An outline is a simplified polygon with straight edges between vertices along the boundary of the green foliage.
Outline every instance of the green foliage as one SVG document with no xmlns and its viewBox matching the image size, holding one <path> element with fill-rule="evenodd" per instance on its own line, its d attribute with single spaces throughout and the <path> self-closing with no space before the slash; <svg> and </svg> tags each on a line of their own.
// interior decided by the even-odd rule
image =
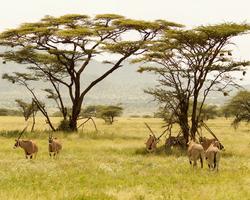
<svg viewBox="0 0 250 200">
<path fill-rule="evenodd" d="M 93 35 L 93 31 L 91 29 L 85 28 L 76 28 L 72 30 L 61 30 L 56 33 L 56 35 L 62 37 L 62 38 L 75 37 L 84 37 Z"/>
<path fill-rule="evenodd" d="M 60 94 L 60 88 L 64 87 L 68 90 L 66 95 L 73 102 L 71 115 L 76 115 L 71 117 L 71 125 L 72 130 L 76 130 L 76 120 L 78 119 L 81 107 L 85 96 L 93 87 L 122 66 L 122 63 L 131 56 L 142 55 L 145 51 L 147 46 L 151 46 L 151 42 L 159 38 L 159 34 L 167 30 L 179 27 L 181 25 L 161 20 L 152 22 L 140 20 L 127 19 L 122 16 L 114 14 L 101 14 L 94 17 L 90 17 L 86 15 L 74 14 L 69 14 L 58 17 L 46 16 L 38 22 L 32 23 L 24 23 L 17 28 L 5 31 L 0 34 L 0 45 L 7 46 L 10 50 L 3 53 L 0 56 L 4 61 L 12 61 L 25 65 L 29 71 L 24 74 L 16 73 L 12 75 L 5 74 L 3 78 L 7 79 L 13 83 L 17 83 L 25 87 L 35 96 L 34 90 L 31 86 L 33 81 L 40 80 L 50 83 L 51 88 L 46 90 L 49 94 L 49 98 L 55 100 L 65 119 L 67 114 L 65 109 L 63 99 Z M 120 56 L 116 61 L 109 59 L 110 69 L 91 81 L 85 88 L 80 86 L 82 82 L 81 78 L 92 59 L 98 55 L 102 55 L 106 53 L 111 54 L 119 54 Z M 132 32 L 136 39 L 128 41 L 125 40 L 128 33 Z M 44 108 L 42 114 L 50 121 L 47 113 Z"/>
<path fill-rule="evenodd" d="M 123 55 L 129 55 L 130 52 L 135 52 L 141 48 L 142 46 L 141 42 L 124 41 L 121 42 L 116 44 L 117 43 L 111 43 L 107 44 L 102 48 L 105 50 L 112 53 L 115 53 Z"/>
<path fill-rule="evenodd" d="M 123 109 L 121 106 L 116 106 L 110 105 L 108 106 L 98 106 L 97 111 L 97 116 L 98 118 L 102 118 L 105 122 L 105 123 L 109 124 L 113 124 L 115 116 L 116 117 L 118 117 L 122 115 Z"/>
<path fill-rule="evenodd" d="M 214 119 L 219 116 L 219 110 L 217 106 L 215 105 L 207 105 L 205 104 L 202 109 L 201 114 L 201 119 L 205 121 L 205 120 Z"/>
<path fill-rule="evenodd" d="M 250 29 L 250 25 L 245 23 L 240 24 L 234 23 L 222 23 L 222 24 L 203 26 L 196 28 L 196 30 L 207 35 L 208 35 L 214 39 L 219 39 L 223 37 L 226 38 L 236 36 L 243 34 L 246 34 Z"/>
<path fill-rule="evenodd" d="M 195 137 L 196 131 L 200 120 L 214 117 L 216 111 L 215 107 L 206 107 L 204 104 L 208 95 L 212 91 L 222 92 L 225 96 L 228 95 L 228 86 L 239 88 L 239 86 L 231 72 L 238 71 L 243 71 L 243 76 L 245 68 L 250 65 L 250 61 L 238 61 L 232 55 L 232 43 L 231 39 L 236 36 L 249 33 L 250 27 L 248 24 L 224 23 L 216 25 L 201 26 L 193 29 L 176 29 L 166 30 L 164 35 L 162 35 L 161 39 L 152 43 L 148 46 L 147 51 L 142 57 L 134 59 L 134 62 L 146 63 L 137 72 L 149 72 L 157 75 L 159 84 L 154 88 L 146 90 L 147 93 L 154 96 L 155 100 L 160 104 L 173 120 L 169 120 L 170 123 L 178 122 L 180 126 L 184 128 L 182 132 L 187 132 L 185 137 L 187 138 L 189 124 L 188 113 L 191 112 L 191 131 L 192 137 Z M 189 108 L 192 101 L 193 107 Z M 199 105 L 198 101 L 202 102 Z"/>
<path fill-rule="evenodd" d="M 240 123 L 241 122 L 245 122 L 249 123 L 250 121 L 250 92 L 248 91 L 240 91 L 231 99 L 225 108 L 226 109 L 227 109 L 234 118 L 234 120 L 232 124 L 236 129 Z"/>
<path fill-rule="evenodd" d="M 210 119 L 214 119 L 220 115 L 218 106 L 214 105 L 203 104 L 200 116 L 200 120 L 201 120 L 205 121 Z M 189 111 L 188 115 L 191 117 L 192 116 L 193 104 L 192 102 L 189 107 Z M 198 107 L 202 106 L 201 105 L 201 102 L 198 102 Z"/>
<path fill-rule="evenodd" d="M 99 14 L 97 15 L 96 15 L 95 19 L 108 20 L 120 19 L 124 19 L 124 17 L 120 15 L 114 14 Z"/>
<path fill-rule="evenodd" d="M 116 106 L 112 105 L 92 105 L 88 106 L 81 111 L 81 117 L 85 118 L 94 117 L 100 118 L 104 120 L 106 124 L 111 124 L 114 122 L 114 118 L 122 115 L 123 109 L 121 106 L 117 105 Z"/>
<path fill-rule="evenodd" d="M 86 107 L 87 108 L 82 109 L 81 114 L 80 113 L 81 117 L 86 118 L 92 117 L 96 117 L 97 113 L 101 107 L 102 106 L 90 105 Z"/>
<path fill-rule="evenodd" d="M 234 113 L 233 109 L 229 106 L 228 105 L 228 104 L 225 105 L 221 107 L 219 112 L 221 113 L 219 114 L 227 119 L 231 117 L 233 117 L 233 113 Z"/>
</svg>

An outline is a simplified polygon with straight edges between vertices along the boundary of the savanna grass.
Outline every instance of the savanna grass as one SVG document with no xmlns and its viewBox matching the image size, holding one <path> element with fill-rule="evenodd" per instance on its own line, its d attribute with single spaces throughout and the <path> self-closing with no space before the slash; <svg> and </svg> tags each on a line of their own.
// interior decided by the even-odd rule
<svg viewBox="0 0 250 200">
<path fill-rule="evenodd" d="M 208 121 L 210 127 L 221 140 L 226 149 L 222 154 L 219 172 L 209 172 L 206 165 L 204 169 L 190 167 L 185 152 L 173 150 L 172 154 L 166 154 L 162 146 L 156 154 L 146 154 L 144 148 L 149 132 L 143 124 L 145 120 L 157 134 L 161 133 L 162 120 L 158 119 L 121 118 L 112 125 L 105 125 L 101 120 L 97 120 L 98 133 L 94 131 L 93 125 L 89 123 L 77 133 L 65 133 L 59 132 L 54 134 L 63 142 L 63 149 L 58 160 L 50 159 L 48 155 L 48 145 L 47 141 L 49 128 L 44 123 L 42 117 L 37 120 L 36 132 L 32 133 L 27 132 L 23 137 L 34 139 L 40 148 L 36 160 L 26 160 L 21 149 L 13 149 L 14 140 L 18 132 L 13 130 L 21 130 L 26 126 L 22 118 L 14 117 L 0 117 L 0 199 L 85 199 L 117 199 L 121 200 L 162 199 L 176 199 L 229 200 L 250 199 L 250 137 L 249 126 L 245 125 L 240 126 L 238 130 L 234 130 L 230 125 L 231 120 L 219 119 Z M 165 145 L 163 137 L 158 147 Z M 58 123 L 59 119 L 55 117 L 54 122 Z M 208 132 L 203 132 L 204 135 L 209 136 Z"/>
</svg>

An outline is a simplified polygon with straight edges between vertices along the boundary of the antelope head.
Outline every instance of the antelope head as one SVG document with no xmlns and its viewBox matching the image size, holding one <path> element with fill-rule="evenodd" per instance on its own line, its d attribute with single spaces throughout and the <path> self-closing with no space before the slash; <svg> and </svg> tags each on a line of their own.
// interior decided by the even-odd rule
<svg viewBox="0 0 250 200">
<path fill-rule="evenodd" d="M 49 136 L 48 141 L 50 145 L 52 143 L 54 138 L 53 139 L 52 133 L 49 133 Z"/>
<path fill-rule="evenodd" d="M 16 138 L 15 143 L 13 147 L 14 149 L 20 146 L 20 141 L 21 140 L 17 139 Z"/>
</svg>

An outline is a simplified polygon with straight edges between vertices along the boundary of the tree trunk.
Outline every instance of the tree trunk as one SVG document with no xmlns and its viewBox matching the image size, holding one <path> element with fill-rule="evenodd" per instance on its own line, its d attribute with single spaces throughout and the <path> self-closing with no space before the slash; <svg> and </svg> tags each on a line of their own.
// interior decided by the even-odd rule
<svg viewBox="0 0 250 200">
<path fill-rule="evenodd" d="M 198 96 L 198 92 L 195 92 L 194 95 L 193 107 L 191 121 L 192 126 L 191 127 L 191 137 L 194 141 L 195 140 L 195 136 L 197 131 L 198 124 L 197 123 L 197 112 Z"/>
<path fill-rule="evenodd" d="M 74 101 L 72 108 L 72 115 L 70 116 L 69 123 L 69 127 L 71 131 L 76 131 L 78 130 L 77 123 L 78 118 L 81 111 L 82 100 L 80 99 L 76 100 L 78 101 Z"/>
<path fill-rule="evenodd" d="M 35 131 L 34 130 L 35 124 L 36 123 L 35 118 L 36 112 L 35 114 L 33 110 L 32 117 L 32 125 L 31 132 Z"/>
<path fill-rule="evenodd" d="M 188 115 L 189 101 L 183 101 L 185 102 L 181 104 L 180 107 L 181 114 L 179 116 L 179 122 L 183 135 L 183 136 L 185 140 L 187 144 L 189 140 L 189 132 Z"/>
<path fill-rule="evenodd" d="M 110 124 L 113 124 L 114 120 L 114 116 L 111 116 Z"/>
<path fill-rule="evenodd" d="M 189 129 L 188 122 L 186 119 L 185 121 L 181 121 L 180 124 L 180 125 L 183 135 L 184 138 L 185 140 L 187 144 L 189 140 Z"/>
</svg>

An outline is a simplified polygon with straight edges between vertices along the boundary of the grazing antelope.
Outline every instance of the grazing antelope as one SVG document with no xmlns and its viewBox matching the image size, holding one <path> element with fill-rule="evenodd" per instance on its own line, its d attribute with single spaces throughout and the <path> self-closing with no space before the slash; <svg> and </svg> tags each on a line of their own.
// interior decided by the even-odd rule
<svg viewBox="0 0 250 200">
<path fill-rule="evenodd" d="M 191 140 L 187 143 L 188 147 L 188 151 L 187 149 L 188 153 L 189 161 L 190 165 L 192 165 L 192 160 L 193 162 L 193 167 L 197 166 L 197 160 L 200 159 L 201 164 L 201 168 L 203 168 L 203 162 L 205 155 L 204 149 L 203 149 L 202 145 L 199 144 L 194 142 L 194 141 Z"/>
<path fill-rule="evenodd" d="M 55 159 L 56 155 L 57 157 L 59 153 L 62 148 L 62 144 L 60 142 L 57 138 L 53 138 L 52 135 L 49 135 L 49 140 L 48 138 L 49 146 L 49 154 L 51 158 L 52 154 Z"/>
<path fill-rule="evenodd" d="M 216 141 L 212 143 L 206 151 L 205 154 L 209 169 L 213 169 L 212 170 L 216 169 L 216 171 L 218 171 L 220 158 L 220 145 L 219 141 Z"/>
<path fill-rule="evenodd" d="M 13 147 L 14 149 L 18 147 L 20 147 L 24 150 L 26 159 L 30 158 L 31 160 L 33 157 L 34 154 L 34 158 L 35 158 L 38 151 L 38 148 L 34 141 L 30 140 L 20 140 L 20 138 L 23 133 L 28 128 L 26 127 L 20 134 L 18 138 L 15 141 L 14 147 Z"/>
</svg>

